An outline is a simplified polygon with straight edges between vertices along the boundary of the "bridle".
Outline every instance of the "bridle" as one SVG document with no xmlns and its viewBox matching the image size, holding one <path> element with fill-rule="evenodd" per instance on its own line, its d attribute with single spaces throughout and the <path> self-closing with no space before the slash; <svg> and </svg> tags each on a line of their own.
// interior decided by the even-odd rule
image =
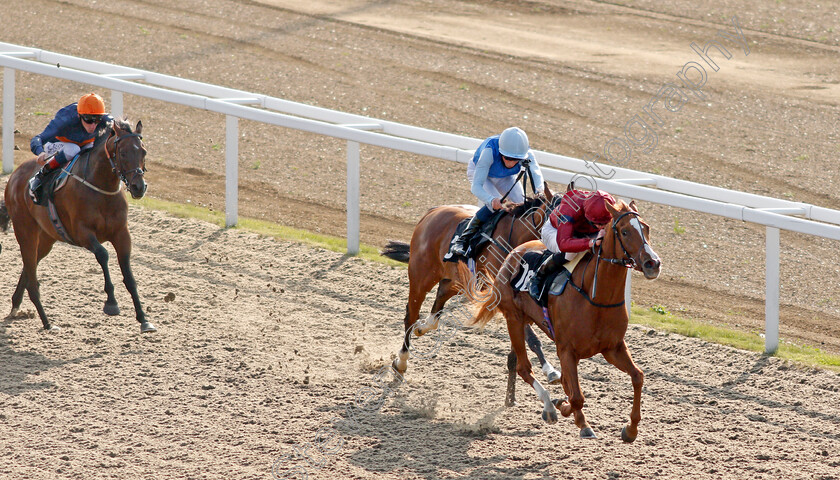
<svg viewBox="0 0 840 480">
<path fill-rule="evenodd" d="M 593 251 L 596 259 L 595 266 L 595 271 L 590 295 L 587 292 L 570 280 L 572 287 L 587 299 L 589 303 L 596 307 L 609 308 L 618 307 L 624 305 L 625 301 L 609 304 L 596 303 L 593 299 L 597 294 L 597 289 L 598 269 L 601 261 L 622 266 L 626 268 L 635 268 L 637 263 L 633 256 L 629 253 L 624 245 L 619 231 L 617 227 L 618 222 L 626 216 L 633 215 L 639 218 L 639 213 L 631 210 L 623 213 L 614 219 L 611 225 L 611 229 L 622 250 L 624 256 L 621 258 L 605 258 L 602 256 L 603 242 L 599 245 L 597 252 Z M 643 231 L 640 234 L 643 243 L 642 248 L 648 244 Z"/>
<path fill-rule="evenodd" d="M 632 256 L 627 250 L 624 245 L 617 227 L 617 223 L 625 216 L 632 215 L 639 217 L 639 213 L 631 210 L 620 215 L 612 222 L 611 229 L 621 248 L 624 254 L 624 258 L 605 258 L 601 256 L 603 246 L 603 242 L 600 246 L 597 253 L 597 258 L 602 261 L 623 266 L 627 268 L 635 268 L 637 264 L 636 260 Z M 642 239 L 643 247 L 648 244 L 643 232 L 639 232 Z M 596 266 L 596 273 L 597 271 L 597 264 Z"/>
<path fill-rule="evenodd" d="M 133 132 L 118 136 L 116 128 L 112 126 L 113 137 L 115 135 L 113 156 L 108 150 L 107 145 L 107 139 L 105 145 L 104 145 L 106 156 L 110 163 L 113 171 L 125 185 L 127 189 L 129 186 L 127 175 L 134 174 L 143 176 L 146 170 L 139 167 L 123 172 L 118 169 L 119 163 L 118 157 L 119 153 L 118 143 L 120 140 L 132 137 L 138 137 L 142 142 L 142 135 Z"/>
</svg>

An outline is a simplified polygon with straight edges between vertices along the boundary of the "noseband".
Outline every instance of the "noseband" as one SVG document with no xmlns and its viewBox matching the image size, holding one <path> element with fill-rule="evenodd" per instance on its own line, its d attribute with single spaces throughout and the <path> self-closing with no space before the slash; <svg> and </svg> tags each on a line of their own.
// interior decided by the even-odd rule
<svg viewBox="0 0 840 480">
<path fill-rule="evenodd" d="M 146 171 L 139 167 L 128 171 L 122 172 L 117 169 L 119 164 L 118 157 L 119 153 L 118 142 L 123 139 L 133 137 L 137 137 L 142 140 L 142 135 L 135 133 L 129 133 L 122 135 L 116 135 L 116 129 L 112 128 L 115 136 L 113 157 L 108 150 L 106 141 L 105 148 L 106 156 L 111 164 L 112 170 L 126 186 L 127 189 L 129 187 L 127 175 L 134 174 L 140 175 L 142 177 Z"/>
</svg>

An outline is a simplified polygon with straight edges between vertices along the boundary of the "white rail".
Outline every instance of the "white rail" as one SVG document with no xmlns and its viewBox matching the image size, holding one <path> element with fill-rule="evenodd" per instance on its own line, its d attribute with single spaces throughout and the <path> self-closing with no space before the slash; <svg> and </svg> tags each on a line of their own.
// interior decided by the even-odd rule
<svg viewBox="0 0 840 480">
<path fill-rule="evenodd" d="M 240 118 L 347 140 L 347 252 L 358 254 L 360 221 L 359 194 L 359 144 L 368 144 L 463 163 L 469 162 L 481 140 L 302 104 L 281 99 L 116 65 L 0 42 L 0 66 L 4 67 L 2 141 L 3 173 L 13 170 L 15 87 L 15 72 L 19 70 L 93 85 L 111 90 L 111 111 L 116 115 L 122 115 L 124 93 L 226 114 L 226 225 L 236 225 L 238 215 L 238 122 Z M 598 187 L 616 195 L 726 217 L 767 226 L 766 263 L 766 350 L 773 353 L 778 346 L 779 296 L 779 228 L 787 230 L 840 240 L 840 211 L 811 205 L 725 189 L 617 167 L 608 167 L 616 173 L 609 179 L 594 179 Z M 583 160 L 536 150 L 536 155 L 547 181 L 566 183 L 582 175 L 590 176 L 592 165 Z"/>
</svg>

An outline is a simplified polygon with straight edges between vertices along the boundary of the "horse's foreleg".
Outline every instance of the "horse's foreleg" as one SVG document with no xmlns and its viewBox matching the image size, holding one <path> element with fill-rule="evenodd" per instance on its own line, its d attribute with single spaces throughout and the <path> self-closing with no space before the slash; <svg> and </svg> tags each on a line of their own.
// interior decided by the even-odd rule
<svg viewBox="0 0 840 480">
<path fill-rule="evenodd" d="M 525 336 L 528 346 L 538 357 L 542 371 L 546 374 L 549 384 L 556 384 L 561 382 L 561 374 L 556 368 L 547 361 L 543 352 L 541 342 L 529 324 L 525 324 Z"/>
<path fill-rule="evenodd" d="M 539 399 L 543 402 L 544 406 L 542 417 L 545 422 L 551 424 L 556 423 L 558 419 L 557 411 L 555 406 L 550 397 L 550 393 L 533 377 L 532 373 L 530 360 L 528 358 L 524 339 L 525 329 L 523 328 L 524 322 L 518 319 L 507 319 L 508 330 L 511 340 L 513 351 L 516 357 L 516 369 L 522 379 L 527 383 L 533 387 Z"/>
<path fill-rule="evenodd" d="M 150 323 L 147 320 L 140 301 L 136 283 L 130 264 L 131 242 L 129 234 L 127 229 L 123 229 L 111 242 L 115 249 L 117 255 L 118 261 L 123 277 L 123 283 L 131 296 L 135 310 L 137 320 L 141 326 L 141 333 L 155 332 L 156 328 Z"/>
<path fill-rule="evenodd" d="M 563 402 L 560 409 L 562 416 L 568 416 L 574 412 L 575 425 L 580 429 L 580 438 L 591 439 L 597 438 L 591 427 L 588 423 L 582 411 L 584 401 L 584 397 L 580 387 L 578 373 L 578 364 L 579 360 L 570 352 L 563 352 L 560 358 L 564 390 L 568 397 L 568 402 Z"/>
<path fill-rule="evenodd" d="M 114 286 L 111 280 L 108 264 L 109 254 L 102 244 L 98 242 L 93 234 L 88 235 L 88 244 L 83 246 L 93 253 L 103 272 L 104 278 L 104 290 L 107 296 L 105 304 L 103 308 L 104 313 L 111 316 L 117 315 L 120 313 L 118 305 L 114 295 Z"/>
<path fill-rule="evenodd" d="M 633 404 L 630 416 L 630 423 L 623 428 L 621 434 L 622 440 L 629 443 L 634 441 L 637 436 L 638 430 L 638 426 L 641 417 L 640 410 L 641 394 L 644 378 L 644 374 L 634 363 L 624 341 L 623 341 L 613 350 L 603 352 L 603 356 L 607 361 L 615 366 L 622 371 L 630 375 L 634 391 Z"/>
</svg>

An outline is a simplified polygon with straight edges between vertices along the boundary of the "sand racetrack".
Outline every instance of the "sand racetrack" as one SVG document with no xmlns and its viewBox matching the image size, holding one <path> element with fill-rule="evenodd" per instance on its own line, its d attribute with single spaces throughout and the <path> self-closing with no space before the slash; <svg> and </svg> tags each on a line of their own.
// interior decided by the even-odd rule
<svg viewBox="0 0 840 480">
<path fill-rule="evenodd" d="M 532 392 L 519 385 L 519 407 L 502 409 L 507 341 L 503 326 L 493 323 L 485 331 L 457 330 L 432 358 L 412 359 L 405 383 L 394 388 L 382 407 L 355 423 L 337 422 L 398 350 L 407 284 L 405 271 L 132 207 L 133 261 L 140 292 L 159 333 L 140 336 L 127 295 L 115 276 L 122 315 L 111 318 L 102 315 L 101 273 L 91 254 L 59 244 L 40 266 L 43 301 L 61 332 L 44 334 L 27 298 L 21 316 L 0 322 L 0 478 L 270 478 L 274 461 L 327 435 L 344 442 L 318 467 L 307 466 L 309 478 L 665 478 L 840 478 L 840 389 L 837 374 L 806 370 L 769 358 L 631 326 L 627 343 L 646 376 L 640 437 L 632 446 L 617 437 L 630 409 L 630 380 L 599 358 L 581 363 L 587 414 L 601 440 L 583 443 L 570 419 L 546 427 Z M 626 167 L 729 188 L 837 208 L 840 72 L 836 4 L 789 0 L 758 6 L 743 0 L 602 3 L 594 1 L 405 0 L 401 2 L 254 0 L 9 0 L 3 4 L 0 40 L 475 137 L 486 137 L 515 122 L 527 130 L 535 148 L 576 156 L 595 155 L 695 54 L 688 44 L 707 42 L 738 17 L 750 51 L 721 39 L 733 56 L 707 77 L 705 101 L 693 100 L 658 127 L 658 146 L 625 160 Z M 763 331 L 763 228 L 660 206 L 641 204 L 665 271 L 657 282 L 634 281 L 634 300 L 642 306 L 659 305 L 695 318 L 754 331 Z M 344 232 L 344 143 L 243 121 L 240 125 L 240 214 L 322 232 Z M 131 120 L 142 120 L 149 161 L 149 196 L 217 208 L 223 205 L 224 119 L 218 115 L 127 95 L 124 108 Z M 472 202 L 461 165 L 363 146 L 362 241 L 379 245 L 387 238 L 407 240 L 418 217 L 434 204 Z M 840 352 L 840 285 L 835 242 L 782 232 L 782 338 Z M 29 158 L 28 143 L 56 110 L 88 90 L 79 85 L 17 72 L 15 162 Z M 13 235 L 0 235 L 0 309 L 7 307 L 21 265 Z M 66 19 L 70 31 L 55 33 Z"/>
<path fill-rule="evenodd" d="M 403 299 L 407 290 L 404 270 L 380 266 L 338 254 L 134 208 L 132 218 L 135 243 L 134 270 L 157 334 L 140 335 L 126 291 L 117 288 L 123 314 L 109 319 L 102 312 L 101 274 L 91 254 L 59 244 L 40 270 L 45 303 L 62 331 L 45 334 L 32 314 L 0 322 L 0 427 L 2 431 L 0 477 L 13 479 L 96 478 L 203 479 L 267 479 L 275 460 L 324 437 L 331 456 L 307 449 L 320 469 L 299 461 L 312 478 L 419 479 L 640 478 L 837 479 L 840 432 L 840 385 L 837 374 L 797 368 L 778 360 L 632 326 L 626 339 L 646 377 L 640 435 L 634 444 L 624 445 L 617 436 L 629 413 L 632 391 L 629 378 L 599 358 L 581 362 L 587 414 L 601 439 L 583 442 L 570 418 L 546 427 L 532 390 L 518 385 L 519 406 L 503 409 L 507 340 L 503 324 L 493 323 L 483 331 L 464 329 L 452 332 L 433 357 L 411 359 L 404 385 L 393 385 L 381 409 L 365 397 L 378 390 L 374 378 L 401 344 Z M 12 284 L 21 264 L 5 251 L 0 274 L 3 286 Z M 346 413 L 356 401 L 371 411 L 351 423 Z M 426 352 L 436 337 L 423 337 L 413 345 Z"/>
</svg>

